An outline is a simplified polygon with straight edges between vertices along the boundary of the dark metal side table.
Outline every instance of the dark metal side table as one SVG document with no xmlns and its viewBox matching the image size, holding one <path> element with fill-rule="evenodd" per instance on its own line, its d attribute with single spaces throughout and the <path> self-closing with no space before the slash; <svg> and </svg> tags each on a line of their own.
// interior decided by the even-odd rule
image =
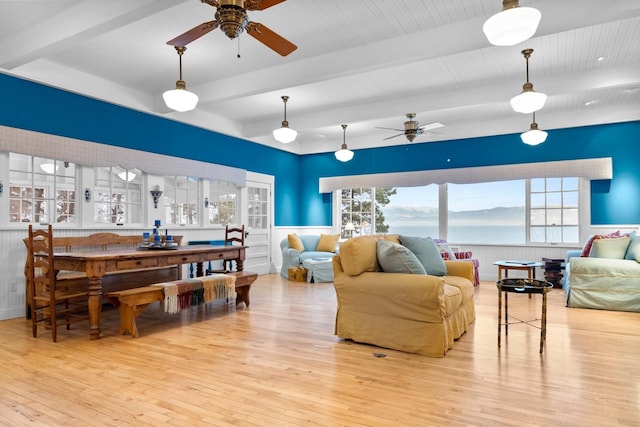
<svg viewBox="0 0 640 427">
<path fill-rule="evenodd" d="M 496 281 L 498 292 L 498 301 L 499 305 L 498 314 L 498 346 L 500 349 L 501 343 L 501 334 L 502 324 L 505 328 L 505 338 L 508 334 L 508 327 L 510 323 L 525 323 L 535 327 L 539 327 L 531 323 L 540 320 L 541 320 L 540 348 L 539 352 L 543 353 L 544 346 L 546 339 L 546 328 L 547 318 L 546 314 L 547 308 L 547 294 L 553 287 L 552 283 L 542 280 L 519 278 L 505 279 Z M 508 293 L 530 294 L 542 294 L 542 318 L 527 321 L 519 320 L 513 322 L 509 322 L 508 307 Z M 502 317 L 502 296 L 504 292 L 504 323 Z"/>
</svg>

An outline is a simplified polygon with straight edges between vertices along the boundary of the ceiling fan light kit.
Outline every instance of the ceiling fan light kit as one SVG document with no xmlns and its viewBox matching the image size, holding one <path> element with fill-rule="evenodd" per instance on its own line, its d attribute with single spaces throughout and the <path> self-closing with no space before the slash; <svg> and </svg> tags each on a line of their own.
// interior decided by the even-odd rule
<svg viewBox="0 0 640 427">
<path fill-rule="evenodd" d="M 284 119 L 280 128 L 273 130 L 273 136 L 276 141 L 283 143 L 290 143 L 294 141 L 297 136 L 297 132 L 289 127 L 289 124 L 286 118 L 286 105 L 289 98 L 288 96 L 281 96 L 284 104 Z"/>
<path fill-rule="evenodd" d="M 494 45 L 499 46 L 512 46 L 529 39 L 534 35 L 541 19 L 541 14 L 537 9 L 529 7 L 519 7 L 519 0 L 503 0 L 503 10 L 489 18 L 483 26 L 483 30 L 489 42 Z"/>
<path fill-rule="evenodd" d="M 524 55 L 526 62 L 526 81 L 523 87 L 523 91 L 518 95 L 512 98 L 510 102 L 514 111 L 526 114 L 540 110 L 545 104 L 547 97 L 544 93 L 535 92 L 533 88 L 533 84 L 529 82 L 529 59 L 534 49 L 523 49 L 521 53 Z"/>
<path fill-rule="evenodd" d="M 351 160 L 354 156 L 354 152 L 348 149 L 346 142 L 346 131 L 347 125 L 342 123 L 343 135 L 343 143 L 340 150 L 336 151 L 335 154 L 336 159 L 342 162 L 347 162 Z"/>
<path fill-rule="evenodd" d="M 196 107 L 198 100 L 198 96 L 195 94 L 186 90 L 186 84 L 182 79 L 182 56 L 187 47 L 180 47 L 176 46 L 175 48 L 179 56 L 179 79 L 176 83 L 176 89 L 165 91 L 163 94 L 163 98 L 167 106 L 167 107 L 179 112 L 184 112 L 192 110 Z"/>
<path fill-rule="evenodd" d="M 533 120 L 530 126 L 529 130 L 521 134 L 521 139 L 523 143 L 534 146 L 545 142 L 548 134 L 546 131 L 539 130 L 538 125 L 535 118 L 535 111 L 533 114 Z"/>
</svg>

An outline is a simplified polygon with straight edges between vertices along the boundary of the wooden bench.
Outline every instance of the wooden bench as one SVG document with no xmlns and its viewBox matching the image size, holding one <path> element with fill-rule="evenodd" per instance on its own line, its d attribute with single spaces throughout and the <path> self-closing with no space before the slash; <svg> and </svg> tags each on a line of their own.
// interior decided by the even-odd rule
<svg viewBox="0 0 640 427">
<path fill-rule="evenodd" d="M 102 280 L 103 292 L 115 291 L 180 279 L 182 275 L 181 266 L 173 265 L 174 266 L 157 267 L 124 271 L 107 272 Z M 72 237 L 53 237 L 54 252 L 94 251 L 121 248 L 134 248 L 142 242 L 142 235 L 121 235 L 113 233 L 96 233 L 88 236 Z M 77 272 L 60 271 L 56 279 L 59 286 L 71 289 L 87 289 L 89 284 L 87 276 L 83 273 Z M 28 278 L 27 264 L 25 262 L 25 287 L 26 317 L 31 318 L 30 299 L 30 289 Z M 179 246 L 182 241 L 182 236 L 174 236 L 174 240 Z M 26 237 L 23 241 L 28 250 L 29 241 Z"/>
<path fill-rule="evenodd" d="M 162 288 L 158 286 L 146 286 L 136 288 L 118 291 L 110 292 L 106 294 L 108 300 L 118 307 L 120 316 L 120 324 L 119 333 L 124 336 L 127 332 L 133 337 L 138 337 L 138 331 L 136 323 L 136 319 L 149 304 L 164 300 L 164 293 Z M 251 286 L 257 278 L 257 273 L 243 271 L 238 272 L 231 272 L 225 274 L 235 276 L 236 306 L 242 302 L 248 307 L 250 303 L 249 294 Z"/>
</svg>

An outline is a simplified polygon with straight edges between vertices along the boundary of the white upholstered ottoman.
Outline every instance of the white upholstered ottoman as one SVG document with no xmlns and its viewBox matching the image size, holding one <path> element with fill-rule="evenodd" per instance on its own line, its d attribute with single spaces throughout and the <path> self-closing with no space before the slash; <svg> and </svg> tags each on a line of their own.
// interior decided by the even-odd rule
<svg viewBox="0 0 640 427">
<path fill-rule="evenodd" d="M 332 258 L 326 258 L 324 259 L 307 259 L 302 262 L 304 268 L 308 269 L 307 278 L 307 282 L 311 283 L 312 282 L 316 283 L 323 282 L 333 282 L 333 273 Z"/>
</svg>

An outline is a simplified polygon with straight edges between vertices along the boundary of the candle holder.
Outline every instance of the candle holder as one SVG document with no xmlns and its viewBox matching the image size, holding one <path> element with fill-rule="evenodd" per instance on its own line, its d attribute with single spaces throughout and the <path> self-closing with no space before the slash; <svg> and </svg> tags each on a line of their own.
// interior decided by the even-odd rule
<svg viewBox="0 0 640 427">
<path fill-rule="evenodd" d="M 151 196 L 152 194 L 154 204 L 154 208 L 158 209 L 158 204 L 159 200 L 163 193 L 158 185 L 156 185 L 153 190 L 150 190 Z"/>
</svg>

